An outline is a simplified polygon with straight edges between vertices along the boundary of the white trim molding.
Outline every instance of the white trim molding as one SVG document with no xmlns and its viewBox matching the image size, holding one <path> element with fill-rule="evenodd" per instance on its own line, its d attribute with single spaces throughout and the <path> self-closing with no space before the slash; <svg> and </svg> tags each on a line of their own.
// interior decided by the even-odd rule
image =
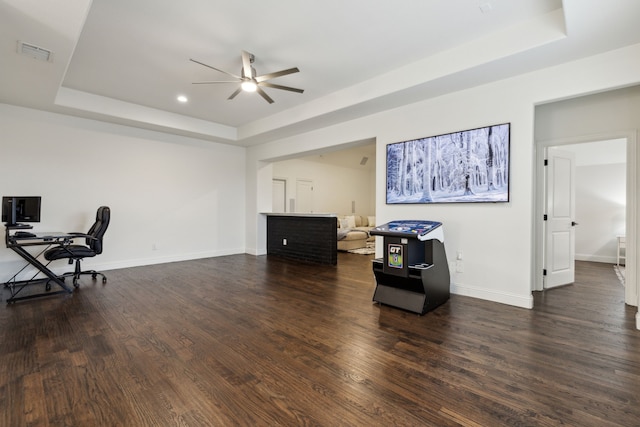
<svg viewBox="0 0 640 427">
<path fill-rule="evenodd" d="M 510 293 L 487 290 L 486 288 L 481 288 L 470 286 L 451 283 L 450 290 L 452 294 L 471 297 L 503 304 L 529 309 L 533 309 L 533 296 L 530 292 L 528 295 L 518 295 Z"/>
</svg>

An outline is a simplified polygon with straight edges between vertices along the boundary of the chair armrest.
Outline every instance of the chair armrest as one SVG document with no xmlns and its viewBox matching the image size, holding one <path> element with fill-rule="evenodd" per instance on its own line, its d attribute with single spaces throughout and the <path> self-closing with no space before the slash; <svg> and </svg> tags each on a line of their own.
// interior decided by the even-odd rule
<svg viewBox="0 0 640 427">
<path fill-rule="evenodd" d="M 76 232 L 75 232 L 66 233 L 70 236 L 73 236 L 73 238 L 84 238 L 92 240 L 98 240 L 98 239 L 90 235 L 84 233 Z"/>
</svg>

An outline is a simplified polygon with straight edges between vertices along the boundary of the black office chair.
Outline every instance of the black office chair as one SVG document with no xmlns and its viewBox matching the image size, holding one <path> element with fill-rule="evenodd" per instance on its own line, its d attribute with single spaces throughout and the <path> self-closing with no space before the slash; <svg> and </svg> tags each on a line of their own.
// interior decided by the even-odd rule
<svg viewBox="0 0 640 427">
<path fill-rule="evenodd" d="M 81 260 L 88 257 L 93 257 L 103 252 L 103 237 L 108 227 L 110 220 L 110 208 L 106 206 L 102 206 L 97 209 L 96 221 L 86 234 L 80 233 L 70 233 L 76 235 L 80 238 L 85 238 L 86 245 L 61 245 L 47 250 L 44 254 L 44 258 L 49 261 L 61 259 L 68 259 L 70 264 L 75 263 L 75 271 L 66 273 L 60 276 L 64 279 L 66 277 L 73 277 L 73 283 L 74 287 L 78 287 L 78 280 L 80 276 L 90 274 L 94 280 L 98 275 L 102 276 L 102 282 L 106 283 L 107 279 L 105 275 L 94 270 L 84 271 L 81 270 Z"/>
</svg>

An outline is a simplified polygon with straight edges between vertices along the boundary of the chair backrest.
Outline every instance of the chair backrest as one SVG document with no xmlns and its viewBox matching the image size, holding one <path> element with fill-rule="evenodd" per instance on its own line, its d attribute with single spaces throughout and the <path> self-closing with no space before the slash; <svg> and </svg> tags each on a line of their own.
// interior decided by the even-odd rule
<svg viewBox="0 0 640 427">
<path fill-rule="evenodd" d="M 110 220 L 110 208 L 106 206 L 102 206 L 98 208 L 96 215 L 96 222 L 92 225 L 87 234 L 93 237 L 93 239 L 86 238 L 86 244 L 97 254 L 102 253 L 103 247 L 103 237 L 108 227 Z"/>
</svg>

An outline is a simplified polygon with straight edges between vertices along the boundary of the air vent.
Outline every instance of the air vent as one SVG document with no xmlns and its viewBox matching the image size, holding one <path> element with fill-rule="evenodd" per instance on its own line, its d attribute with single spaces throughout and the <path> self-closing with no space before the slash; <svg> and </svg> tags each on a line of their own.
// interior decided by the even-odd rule
<svg viewBox="0 0 640 427">
<path fill-rule="evenodd" d="M 18 41 L 17 51 L 18 53 L 32 58 L 38 60 L 49 62 L 53 62 L 53 53 L 49 50 L 27 43 L 20 41 Z"/>
</svg>

